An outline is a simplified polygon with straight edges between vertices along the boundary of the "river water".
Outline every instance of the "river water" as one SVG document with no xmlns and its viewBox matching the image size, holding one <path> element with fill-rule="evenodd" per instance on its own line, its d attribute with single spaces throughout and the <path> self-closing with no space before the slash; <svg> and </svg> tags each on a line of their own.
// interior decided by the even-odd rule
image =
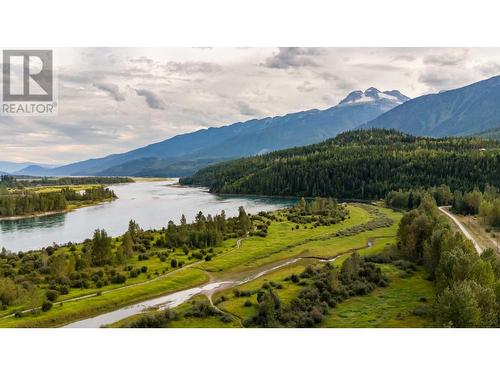
<svg viewBox="0 0 500 375">
<path fill-rule="evenodd" d="M 55 243 L 80 242 L 87 238 L 91 237 L 95 229 L 105 229 L 109 235 L 115 236 L 123 234 L 127 229 L 129 220 L 133 219 L 144 229 L 162 228 L 171 220 L 178 223 L 182 214 L 186 215 L 188 222 L 192 221 L 197 213 L 201 211 L 205 214 L 218 214 L 224 209 L 227 217 L 237 215 L 239 205 L 243 206 L 247 212 L 254 213 L 282 208 L 292 202 L 288 199 L 239 196 L 220 196 L 208 193 L 206 189 L 200 188 L 174 186 L 176 181 L 146 181 L 127 184 L 113 185 L 109 187 L 116 192 L 119 199 L 98 205 L 79 209 L 66 213 L 40 217 L 22 219 L 11 221 L 0 221 L 0 246 L 12 251 L 24 251 L 41 248 Z"/>
</svg>

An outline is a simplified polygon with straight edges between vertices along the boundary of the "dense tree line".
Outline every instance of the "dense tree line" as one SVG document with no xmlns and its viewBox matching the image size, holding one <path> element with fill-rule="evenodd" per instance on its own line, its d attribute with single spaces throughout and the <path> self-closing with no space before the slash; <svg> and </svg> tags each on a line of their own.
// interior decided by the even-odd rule
<svg viewBox="0 0 500 375">
<path fill-rule="evenodd" d="M 81 192 L 68 188 L 64 188 L 58 191 L 40 192 L 29 190 L 17 190 L 13 192 L 0 192 L 0 217 L 5 217 L 55 211 L 61 211 L 66 209 L 69 203 L 86 201 L 91 202 L 100 201 L 117 197 L 112 190 L 101 186 L 97 187 L 89 188 Z"/>
<path fill-rule="evenodd" d="M 224 211 L 217 215 L 212 216 L 209 213 L 206 217 L 201 211 L 196 215 L 194 223 L 188 224 L 184 215 L 182 215 L 179 226 L 172 221 L 169 222 L 164 235 L 155 243 L 159 246 L 166 247 L 184 247 L 187 249 L 213 247 L 218 245 L 224 240 L 231 237 L 245 236 L 253 227 L 251 218 L 245 211 L 243 207 L 239 207 L 239 213 L 237 217 L 233 218 L 226 218 Z"/>
<path fill-rule="evenodd" d="M 385 200 L 386 205 L 393 208 L 405 209 L 413 209 L 419 207 L 423 196 L 428 195 L 432 196 L 436 202 L 438 206 L 450 205 L 453 201 L 453 194 L 448 186 L 442 185 L 438 187 L 433 187 L 426 189 L 413 189 L 406 191 L 401 190 L 391 191 L 386 195 Z"/>
<path fill-rule="evenodd" d="M 242 193 L 293 196 L 329 196 L 341 198 L 356 198 L 363 199 L 384 198 L 389 191 L 399 189 L 406 190 L 444 185 L 449 186 L 451 190 L 471 191 L 476 187 L 483 189 L 487 185 L 500 186 L 500 142 L 473 138 L 443 138 L 439 139 L 410 136 L 393 130 L 375 129 L 346 132 L 335 138 L 315 145 L 274 152 L 264 155 L 231 161 L 204 168 L 191 177 L 181 179 L 181 183 L 208 186 L 212 192 L 227 193 Z"/>
<path fill-rule="evenodd" d="M 478 255 L 471 243 L 467 241 L 459 234 L 453 232 L 445 218 L 439 214 L 435 203 L 431 196 L 425 195 L 419 207 L 408 212 L 402 218 L 398 232 L 397 254 L 402 257 L 425 267 L 431 279 L 435 282 L 437 295 L 436 310 L 436 317 L 441 326 L 462 327 L 498 327 L 500 314 L 500 259 L 494 250 L 490 249 Z"/>
<path fill-rule="evenodd" d="M 19 179 L 13 176 L 7 175 L 0 175 L 0 187 L 13 188 L 20 189 L 29 187 L 46 186 L 82 185 L 97 184 L 110 185 L 108 184 L 131 183 L 135 181 L 133 179 L 125 177 L 72 177 L 50 178 L 45 177 L 43 178 L 33 178 Z"/>
<path fill-rule="evenodd" d="M 477 189 L 471 192 L 467 192 L 463 194 L 460 192 L 456 192 L 452 204 L 452 210 L 456 213 L 467 215 L 478 215 L 483 219 L 484 223 L 490 226 L 496 227 L 500 227 L 500 195 L 497 188 L 488 185 L 483 192 Z"/>
</svg>

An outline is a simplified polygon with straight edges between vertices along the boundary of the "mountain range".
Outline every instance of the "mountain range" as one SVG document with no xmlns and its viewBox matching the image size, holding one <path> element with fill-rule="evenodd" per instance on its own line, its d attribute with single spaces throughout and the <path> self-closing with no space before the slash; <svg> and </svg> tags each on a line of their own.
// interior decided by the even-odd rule
<svg viewBox="0 0 500 375">
<path fill-rule="evenodd" d="M 0 161 L 0 170 L 5 174 L 15 173 L 16 172 L 26 168 L 37 167 L 41 167 L 43 171 L 47 169 L 50 169 L 56 167 L 55 165 L 47 164 L 40 164 L 29 162 L 21 162 L 23 163 L 4 161 Z"/>
<path fill-rule="evenodd" d="M 324 110 L 315 109 L 273 117 L 254 119 L 225 126 L 208 128 L 191 133 L 178 135 L 163 141 L 127 152 L 78 162 L 54 168 L 26 163 L 19 169 L 0 162 L 0 170 L 21 175 L 68 176 L 98 175 L 129 176 L 187 176 L 208 165 L 232 159 L 263 154 L 273 151 L 318 143 L 346 131 L 357 129 L 378 128 L 395 129 L 412 135 L 437 137 L 450 136 L 476 136 L 484 138 L 500 138 L 500 75 L 467 86 L 434 94 L 425 95 L 412 99 L 395 90 L 383 92 L 372 87 L 364 91 L 359 90 L 351 92 L 335 106 Z"/>
<path fill-rule="evenodd" d="M 468 136 L 483 133 L 487 130 L 500 127 L 500 75 L 464 87 L 435 94 L 421 96 L 409 101 L 393 109 L 362 126 L 362 128 L 378 128 L 395 129 L 412 135 L 437 137 L 450 136 Z"/>
<path fill-rule="evenodd" d="M 29 167 L 16 173 L 31 175 L 66 175 L 81 176 L 85 175 L 150 176 L 186 176 L 207 165 L 230 159 L 261 154 L 277 150 L 317 143 L 345 131 L 353 129 L 410 99 L 396 90 L 382 92 L 373 87 L 363 91 L 355 91 L 351 93 L 336 106 L 323 110 L 316 109 L 279 116 L 251 120 L 220 127 L 213 127 L 186 134 L 178 135 L 164 141 L 124 153 L 110 155 L 103 158 L 87 160 L 51 169 L 35 168 Z"/>
</svg>

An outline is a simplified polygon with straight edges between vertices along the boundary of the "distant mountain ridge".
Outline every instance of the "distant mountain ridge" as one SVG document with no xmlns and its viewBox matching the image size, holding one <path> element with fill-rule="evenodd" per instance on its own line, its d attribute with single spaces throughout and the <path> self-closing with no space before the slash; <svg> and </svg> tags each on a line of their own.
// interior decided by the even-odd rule
<svg viewBox="0 0 500 375">
<path fill-rule="evenodd" d="M 339 105 L 323 110 L 316 109 L 261 119 L 255 119 L 226 126 L 209 128 L 186 134 L 178 135 L 166 140 L 124 153 L 110 155 L 103 158 L 91 159 L 48 170 L 37 169 L 36 172 L 48 175 L 72 175 L 163 176 L 168 177 L 189 175 L 203 166 L 230 159 L 261 154 L 277 150 L 317 143 L 343 132 L 352 129 L 377 117 L 383 113 L 410 99 L 396 90 L 382 92 L 374 88 L 363 91 L 356 91 L 349 94 Z"/>
<path fill-rule="evenodd" d="M 473 135 L 480 138 L 482 138 L 498 140 L 500 141 L 500 127 L 496 128 L 489 129 L 475 134 Z"/>
<path fill-rule="evenodd" d="M 0 161 L 0 170 L 4 173 L 9 173 L 9 174 L 17 172 L 25 168 L 32 166 L 40 166 L 43 168 L 49 168 L 56 167 L 55 165 L 45 164 L 41 164 L 30 162 L 16 162 L 4 161 Z"/>
<path fill-rule="evenodd" d="M 362 128 L 378 128 L 395 129 L 412 135 L 437 137 L 450 136 L 468 136 L 487 131 L 489 129 L 500 127 L 500 75 L 463 87 L 446 91 L 436 94 L 424 95 L 408 101 L 359 127 Z"/>
</svg>

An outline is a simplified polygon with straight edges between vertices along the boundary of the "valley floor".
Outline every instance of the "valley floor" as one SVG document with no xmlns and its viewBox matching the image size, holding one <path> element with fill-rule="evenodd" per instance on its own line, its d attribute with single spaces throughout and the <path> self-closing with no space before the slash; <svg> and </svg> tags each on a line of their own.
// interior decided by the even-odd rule
<svg viewBox="0 0 500 375">
<path fill-rule="evenodd" d="M 215 249 L 216 256 L 209 261 L 185 260 L 186 264 L 183 268 L 172 270 L 156 259 L 150 259 L 145 263 L 150 271 L 135 280 L 127 280 L 126 286 L 110 285 L 98 291 L 72 292 L 65 300 L 57 301 L 51 311 L 34 313 L 27 312 L 18 317 L 7 315 L 0 319 L 0 327 L 55 327 L 113 311 L 132 304 L 193 287 L 216 282 L 232 282 L 208 292 L 196 295 L 172 310 L 181 313 L 198 301 L 207 301 L 219 311 L 225 319 L 218 316 L 198 317 L 192 316 L 174 320 L 167 327 L 239 327 L 256 312 L 257 304 L 255 293 L 243 298 L 238 292 L 253 291 L 262 288 L 263 284 L 272 283 L 280 286 L 276 291 L 283 304 L 289 303 L 299 292 L 302 286 L 289 280 L 290 274 L 300 274 L 309 265 L 318 265 L 328 260 L 339 266 L 353 251 L 363 255 L 374 254 L 395 243 L 397 229 L 401 214 L 386 208 L 363 204 L 349 204 L 350 217 L 334 225 L 307 228 L 288 221 L 279 211 L 275 213 L 279 218 L 269 226 L 268 235 L 264 238 L 255 236 L 238 239 L 228 239 Z M 424 279 L 423 272 L 419 271 L 408 277 L 392 265 L 382 265 L 390 281 L 389 286 L 377 289 L 367 295 L 353 298 L 340 303 L 321 325 L 327 327 L 423 327 L 432 325 L 432 320 L 417 313 L 433 301 L 433 284 Z M 128 325 L 150 311 L 110 323 L 114 327 Z M 177 258 L 183 258 L 180 252 Z"/>
</svg>

